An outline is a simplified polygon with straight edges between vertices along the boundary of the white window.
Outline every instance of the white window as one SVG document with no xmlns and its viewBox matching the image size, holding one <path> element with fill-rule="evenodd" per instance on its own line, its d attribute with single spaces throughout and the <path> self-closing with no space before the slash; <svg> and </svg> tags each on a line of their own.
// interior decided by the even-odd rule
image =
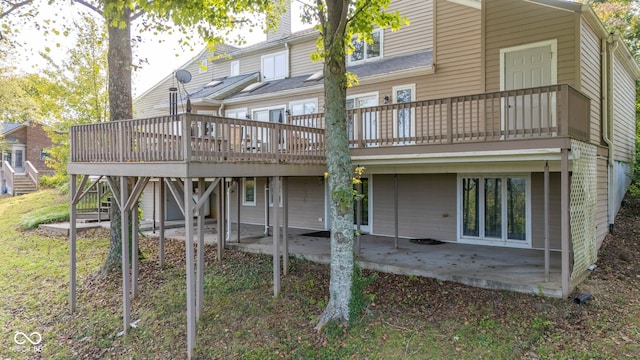
<svg viewBox="0 0 640 360">
<path fill-rule="evenodd" d="M 354 35 L 352 39 L 352 53 L 348 56 L 348 61 L 350 64 L 355 63 L 373 60 L 381 59 L 383 54 L 383 29 L 376 29 L 371 33 L 372 43 L 368 43 L 360 36 Z"/>
<path fill-rule="evenodd" d="M 240 74 L 240 64 L 239 60 L 235 60 L 230 62 L 230 76 L 236 76 Z"/>
<path fill-rule="evenodd" d="M 215 110 L 197 110 L 197 114 L 200 115 L 218 116 L 218 112 Z"/>
<path fill-rule="evenodd" d="M 530 215 L 531 202 L 530 197 L 530 177 L 526 175 L 488 176 L 460 176 L 459 181 L 459 237 L 470 242 L 507 245 L 525 247 L 530 246 L 530 230 L 531 226 Z"/>
<path fill-rule="evenodd" d="M 293 116 L 302 115 L 313 114 L 317 113 L 317 109 L 318 99 L 306 99 L 308 100 L 294 101 L 289 103 L 289 107 L 290 115 Z"/>
<path fill-rule="evenodd" d="M 288 71 L 288 55 L 287 51 L 286 51 L 276 53 L 267 55 L 263 55 L 261 59 L 262 67 L 262 78 L 265 80 L 270 80 L 281 79 L 287 77 Z"/>
<path fill-rule="evenodd" d="M 242 193 L 243 199 L 242 203 L 246 206 L 256 206 L 256 177 L 244 177 L 243 180 L 243 189 Z"/>
<path fill-rule="evenodd" d="M 246 107 L 241 109 L 237 109 L 227 110 L 225 113 L 225 117 L 229 118 L 246 119 L 247 111 Z"/>
<path fill-rule="evenodd" d="M 198 70 L 199 74 L 206 73 L 208 69 L 208 59 L 204 59 L 200 61 L 199 60 L 198 66 L 199 64 Z"/>
</svg>

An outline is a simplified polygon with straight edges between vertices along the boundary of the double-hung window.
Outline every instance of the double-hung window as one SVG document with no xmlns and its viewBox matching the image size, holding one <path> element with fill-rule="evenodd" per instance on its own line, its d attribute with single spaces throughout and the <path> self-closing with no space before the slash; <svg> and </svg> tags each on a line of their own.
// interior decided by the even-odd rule
<svg viewBox="0 0 640 360">
<path fill-rule="evenodd" d="M 271 80 L 280 79 L 287 77 L 288 71 L 288 55 L 287 51 L 280 52 L 261 56 L 262 70 L 262 78 L 267 81 Z"/>
<path fill-rule="evenodd" d="M 240 64 L 239 60 L 235 60 L 230 62 L 230 76 L 236 76 L 240 74 Z"/>
<path fill-rule="evenodd" d="M 461 176 L 459 182 L 459 207 L 460 239 L 488 243 L 508 243 L 515 246 L 525 246 L 530 244 L 530 179 L 528 175 L 520 176 Z"/>
<path fill-rule="evenodd" d="M 207 60 L 206 58 L 198 62 L 198 72 L 199 74 L 206 73 L 208 70 L 208 58 Z"/>
<path fill-rule="evenodd" d="M 256 206 L 256 177 L 244 177 L 243 180 L 243 189 L 242 193 L 243 199 L 242 203 L 246 206 Z"/>
<path fill-rule="evenodd" d="M 348 61 L 350 64 L 381 59 L 383 54 L 383 29 L 375 29 L 371 35 L 371 43 L 366 42 L 362 36 L 354 35 L 352 38 L 352 53 L 348 56 Z"/>
</svg>

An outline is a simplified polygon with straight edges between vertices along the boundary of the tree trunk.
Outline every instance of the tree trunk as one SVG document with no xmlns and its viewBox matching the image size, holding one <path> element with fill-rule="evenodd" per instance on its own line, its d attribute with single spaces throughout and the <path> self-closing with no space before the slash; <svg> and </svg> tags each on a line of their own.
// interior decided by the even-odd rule
<svg viewBox="0 0 640 360">
<path fill-rule="evenodd" d="M 346 18 L 346 4 L 342 1 L 333 1 L 327 4 L 328 12 L 328 20 L 324 27 L 325 45 L 324 83 L 325 93 L 325 136 L 330 198 L 331 234 L 331 254 L 330 297 L 327 305 L 315 329 L 321 330 L 330 320 L 345 322 L 349 321 L 349 306 L 352 295 L 352 286 L 354 263 L 353 247 L 354 235 L 352 176 L 352 167 L 348 144 L 346 109 L 346 67 L 344 38 Z"/>
<path fill-rule="evenodd" d="M 126 6 L 121 13 L 104 17 L 107 23 L 109 40 L 108 53 L 108 72 L 109 82 L 108 86 L 110 118 L 111 121 L 131 119 L 133 117 L 132 108 L 131 76 L 132 56 L 130 29 L 130 20 L 131 12 Z M 121 241 L 121 210 L 112 208 L 110 214 L 110 241 L 109 252 L 103 268 L 104 273 L 117 270 L 121 267 L 122 246 Z M 115 0 L 106 0 L 103 8 L 109 8 L 109 3 Z M 113 183 L 119 186 L 118 180 Z"/>
</svg>

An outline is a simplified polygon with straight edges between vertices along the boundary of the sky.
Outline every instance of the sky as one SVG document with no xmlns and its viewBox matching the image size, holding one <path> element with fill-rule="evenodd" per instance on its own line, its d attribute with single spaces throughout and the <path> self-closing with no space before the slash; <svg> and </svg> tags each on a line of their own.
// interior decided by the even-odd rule
<svg viewBox="0 0 640 360">
<path fill-rule="evenodd" d="M 194 45 L 192 49 L 182 48 L 177 44 L 180 36 L 176 34 L 172 35 L 162 34 L 155 36 L 145 34 L 134 50 L 134 59 L 137 53 L 142 55 L 149 61 L 133 73 L 132 84 L 134 97 L 142 93 L 187 62 L 200 52 L 204 45 Z M 48 5 L 42 5 L 40 16 L 30 23 L 20 29 L 20 39 L 25 45 L 14 53 L 15 65 L 19 72 L 27 73 L 40 71 L 47 63 L 37 54 L 49 46 L 50 54 L 54 61 L 59 62 L 65 59 L 67 49 L 74 45 L 74 36 L 45 39 L 41 32 L 35 28 L 35 23 L 42 20 L 55 11 Z M 295 6 L 295 0 L 292 10 L 292 31 L 297 31 L 309 26 L 300 23 L 300 9 Z M 255 31 L 246 37 L 247 46 L 262 41 L 267 37 L 260 31 Z M 65 15 L 73 17 L 73 13 L 76 9 L 70 8 Z M 52 46 L 52 44 L 60 42 L 60 47 Z"/>
</svg>

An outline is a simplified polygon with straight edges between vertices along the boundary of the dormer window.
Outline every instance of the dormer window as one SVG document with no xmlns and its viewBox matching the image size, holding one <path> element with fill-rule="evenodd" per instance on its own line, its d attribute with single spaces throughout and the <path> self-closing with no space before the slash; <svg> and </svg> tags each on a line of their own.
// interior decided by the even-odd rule
<svg viewBox="0 0 640 360">
<path fill-rule="evenodd" d="M 383 29 L 376 29 L 371 34 L 373 41 L 371 44 L 365 42 L 363 38 L 360 38 L 355 34 L 352 39 L 353 51 L 349 56 L 348 61 L 350 64 L 380 59 L 382 58 L 383 40 Z"/>
<path fill-rule="evenodd" d="M 236 76 L 240 74 L 240 65 L 239 60 L 235 60 L 230 62 L 230 76 Z"/>
<path fill-rule="evenodd" d="M 198 62 L 198 72 L 199 74 L 206 73 L 208 69 L 208 59 L 204 59 Z"/>
<path fill-rule="evenodd" d="M 282 79 L 287 77 L 288 71 L 288 53 L 285 51 L 267 55 L 263 55 L 261 59 L 262 65 L 262 78 L 267 81 L 271 80 Z"/>
</svg>

